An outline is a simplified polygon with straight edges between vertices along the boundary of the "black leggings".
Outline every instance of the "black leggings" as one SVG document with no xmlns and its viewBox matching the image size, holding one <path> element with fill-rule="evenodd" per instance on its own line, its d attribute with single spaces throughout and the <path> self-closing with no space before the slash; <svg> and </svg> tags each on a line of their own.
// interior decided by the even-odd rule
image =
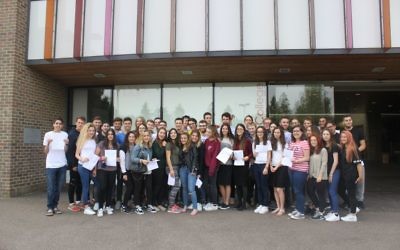
<svg viewBox="0 0 400 250">
<path fill-rule="evenodd" d="M 356 213 L 357 202 L 356 197 L 356 188 L 357 186 L 355 182 L 358 178 L 358 174 L 355 169 L 355 171 L 350 171 L 346 172 L 342 171 L 342 177 L 339 183 L 339 193 L 342 198 L 343 198 L 344 202 L 348 204 L 350 208 L 351 213 Z"/>
<path fill-rule="evenodd" d="M 116 201 L 120 201 L 122 200 L 123 184 L 123 178 L 122 180 L 123 176 L 121 170 L 121 168 L 119 167 L 117 168 L 117 172 L 116 174 L 117 178 L 116 195 Z"/>
<path fill-rule="evenodd" d="M 73 170 L 72 171 L 72 167 L 70 171 L 70 179 L 68 187 L 68 193 L 69 203 L 74 203 L 75 201 L 79 201 L 81 200 L 82 192 L 82 186 L 80 176 L 78 172 Z M 74 197 L 75 195 L 76 199 L 74 199 Z"/>
<path fill-rule="evenodd" d="M 134 185 L 132 174 L 131 170 L 126 172 L 127 177 L 127 181 L 124 181 L 125 185 L 125 192 L 123 201 L 123 205 L 126 207 L 128 206 L 128 202 L 131 198 L 133 193 Z"/>
<path fill-rule="evenodd" d="M 152 177 L 152 198 L 153 196 L 152 204 L 157 205 L 161 205 L 167 199 L 166 197 L 167 191 L 166 193 L 167 185 L 167 180 L 166 176 L 165 169 L 161 168 L 157 168 L 159 169 L 152 170 L 151 179 Z"/>
<path fill-rule="evenodd" d="M 97 174 L 98 188 L 97 197 L 98 195 L 99 208 L 103 208 L 104 202 L 106 203 L 106 206 L 111 206 L 111 201 L 112 193 L 115 182 L 116 171 L 107 171 L 98 169 Z"/>
<path fill-rule="evenodd" d="M 327 206 L 326 202 L 327 182 L 326 180 L 322 180 L 322 181 L 318 183 L 314 177 L 312 177 L 307 180 L 307 193 L 309 196 L 315 207 L 319 208 L 320 211 L 323 211 L 326 207 Z"/>
</svg>

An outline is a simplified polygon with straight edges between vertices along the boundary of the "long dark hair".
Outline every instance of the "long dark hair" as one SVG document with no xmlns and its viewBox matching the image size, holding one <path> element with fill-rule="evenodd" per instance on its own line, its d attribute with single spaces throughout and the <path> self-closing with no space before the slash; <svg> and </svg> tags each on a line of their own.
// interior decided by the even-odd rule
<svg viewBox="0 0 400 250">
<path fill-rule="evenodd" d="M 276 127 L 272 132 L 271 141 L 271 145 L 273 150 L 276 151 L 278 148 L 278 141 L 280 142 L 282 146 L 282 150 L 284 149 L 286 142 L 283 129 L 279 127 Z M 276 139 L 274 135 L 275 130 L 279 130 L 281 133 L 279 139 Z"/>
<path fill-rule="evenodd" d="M 259 138 L 257 134 L 257 130 L 262 129 L 263 131 L 263 138 L 262 145 L 266 145 L 267 143 L 267 139 L 268 139 L 265 128 L 262 126 L 258 126 L 256 129 L 255 144 L 255 145 L 259 145 L 260 143 L 260 142 Z"/>
<path fill-rule="evenodd" d="M 135 137 L 135 141 L 136 139 L 136 135 L 134 131 L 130 131 L 126 133 L 124 140 L 124 144 L 120 146 L 122 146 L 125 148 L 123 149 L 126 153 L 130 148 L 129 141 L 129 139 L 130 134 L 133 134 Z"/>
<path fill-rule="evenodd" d="M 332 151 L 334 142 L 333 134 L 328 130 L 330 129 L 323 129 L 321 133 L 321 137 L 324 145 L 330 153 Z M 324 141 L 323 138 L 323 134 L 326 130 L 330 135 L 330 139 L 328 141 Z"/>
<path fill-rule="evenodd" d="M 168 134 L 166 129 L 164 128 L 159 128 L 157 132 L 156 141 L 158 143 L 161 148 L 162 146 L 162 142 L 167 140 L 167 134 Z M 162 141 L 159 137 L 159 134 L 162 129 L 165 133 L 165 137 Z"/>
<path fill-rule="evenodd" d="M 105 148 L 109 148 L 110 142 L 111 142 L 112 147 L 113 149 L 117 149 L 118 148 L 118 144 L 117 144 L 115 131 L 112 129 L 108 129 L 106 133 L 106 137 L 104 141 L 105 147 Z M 113 135 L 113 137 L 112 141 L 110 141 L 108 139 L 108 134 L 110 131 Z"/>
<path fill-rule="evenodd" d="M 240 150 L 241 149 L 244 149 L 246 141 L 246 137 L 244 133 L 246 130 L 245 126 L 243 125 L 245 124 L 240 123 L 236 125 L 234 139 L 234 143 L 235 145 L 239 145 Z M 238 136 L 237 131 L 238 127 L 242 127 L 244 131 L 243 132 L 242 136 L 240 138 L 239 135 Z"/>
<path fill-rule="evenodd" d="M 172 154 L 175 147 L 179 147 L 180 139 L 180 135 L 177 130 L 178 129 L 172 128 L 171 128 L 168 133 L 167 142 L 168 143 L 170 143 L 174 146 L 172 147 L 171 148 L 171 152 Z M 171 136 L 171 131 L 175 131 L 177 135 L 176 139 L 172 139 Z"/>
<path fill-rule="evenodd" d="M 228 137 L 231 141 L 234 140 L 234 136 L 229 125 L 225 123 L 221 125 L 220 130 L 220 135 L 221 141 L 224 137 L 222 132 L 222 128 L 226 127 L 228 131 Z"/>
</svg>

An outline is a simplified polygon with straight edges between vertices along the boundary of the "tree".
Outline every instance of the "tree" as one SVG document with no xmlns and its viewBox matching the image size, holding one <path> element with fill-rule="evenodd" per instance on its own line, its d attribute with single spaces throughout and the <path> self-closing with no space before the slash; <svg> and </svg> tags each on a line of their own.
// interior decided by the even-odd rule
<svg viewBox="0 0 400 250">
<path fill-rule="evenodd" d="M 279 104 L 280 114 L 290 114 L 291 112 L 290 107 L 290 103 L 288 98 L 286 94 L 287 93 L 282 93 L 279 98 Z"/>
<path fill-rule="evenodd" d="M 324 91 L 323 86 L 315 85 L 311 86 L 306 86 L 303 94 L 300 99 L 296 104 L 296 113 L 299 114 L 324 114 L 325 112 L 325 108 L 326 98 L 324 94 Z"/>
<path fill-rule="evenodd" d="M 140 115 L 144 117 L 145 119 L 149 119 L 152 118 L 151 115 L 151 113 L 149 109 L 148 104 L 147 102 L 144 102 L 142 108 L 140 112 Z"/>
</svg>

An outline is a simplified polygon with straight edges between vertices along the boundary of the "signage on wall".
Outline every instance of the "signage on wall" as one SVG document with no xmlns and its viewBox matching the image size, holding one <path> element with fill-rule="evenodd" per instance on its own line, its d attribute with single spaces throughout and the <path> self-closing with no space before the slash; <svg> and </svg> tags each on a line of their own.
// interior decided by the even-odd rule
<svg viewBox="0 0 400 250">
<path fill-rule="evenodd" d="M 24 144 L 41 144 L 41 133 L 40 129 L 32 128 L 24 128 Z"/>
</svg>

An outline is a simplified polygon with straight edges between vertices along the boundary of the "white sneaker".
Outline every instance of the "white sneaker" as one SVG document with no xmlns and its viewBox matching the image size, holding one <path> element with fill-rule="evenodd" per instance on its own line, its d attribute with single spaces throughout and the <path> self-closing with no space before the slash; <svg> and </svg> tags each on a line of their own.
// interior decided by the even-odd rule
<svg viewBox="0 0 400 250">
<path fill-rule="evenodd" d="M 84 214 L 87 215 L 93 215 L 97 213 L 93 211 L 90 207 L 86 207 L 84 210 Z"/>
<path fill-rule="evenodd" d="M 211 211 L 211 203 L 207 203 L 204 208 L 205 211 Z"/>
<path fill-rule="evenodd" d="M 110 207 L 106 207 L 105 209 L 107 214 L 110 215 L 114 214 L 113 213 L 113 209 Z M 102 210 L 101 208 L 100 210 Z"/>
<path fill-rule="evenodd" d="M 356 207 L 356 214 L 358 214 L 361 210 L 359 207 Z"/>
<path fill-rule="evenodd" d="M 340 219 L 339 215 L 331 212 L 329 213 L 325 216 L 325 221 L 331 222 L 335 222 L 340 220 Z"/>
<path fill-rule="evenodd" d="M 348 213 L 350 214 L 345 215 L 347 216 L 341 217 L 342 222 L 343 221 L 348 222 L 357 222 L 357 218 L 356 214 Z"/>
<path fill-rule="evenodd" d="M 201 212 L 203 208 L 202 209 L 202 204 L 201 203 L 197 203 L 197 209 L 200 213 Z"/>
<path fill-rule="evenodd" d="M 259 205 L 254 211 L 254 213 L 259 213 L 262 207 L 262 205 Z"/>
<path fill-rule="evenodd" d="M 188 207 L 188 209 L 192 210 L 193 208 L 193 204 L 190 204 Z"/>
<path fill-rule="evenodd" d="M 97 217 L 103 217 L 103 210 L 104 209 L 100 208 L 97 213 Z"/>
<path fill-rule="evenodd" d="M 264 214 L 268 213 L 269 209 L 267 206 L 262 206 L 259 211 L 259 214 Z"/>
<path fill-rule="evenodd" d="M 211 204 L 210 208 L 211 210 L 209 211 L 214 211 L 218 210 L 218 205 L 214 204 Z"/>
<path fill-rule="evenodd" d="M 93 210 L 96 211 L 99 209 L 99 204 L 97 201 L 93 207 Z"/>
<path fill-rule="evenodd" d="M 157 210 L 155 209 L 156 208 L 151 205 L 148 205 L 147 207 L 147 211 L 153 213 L 157 213 Z"/>
</svg>

